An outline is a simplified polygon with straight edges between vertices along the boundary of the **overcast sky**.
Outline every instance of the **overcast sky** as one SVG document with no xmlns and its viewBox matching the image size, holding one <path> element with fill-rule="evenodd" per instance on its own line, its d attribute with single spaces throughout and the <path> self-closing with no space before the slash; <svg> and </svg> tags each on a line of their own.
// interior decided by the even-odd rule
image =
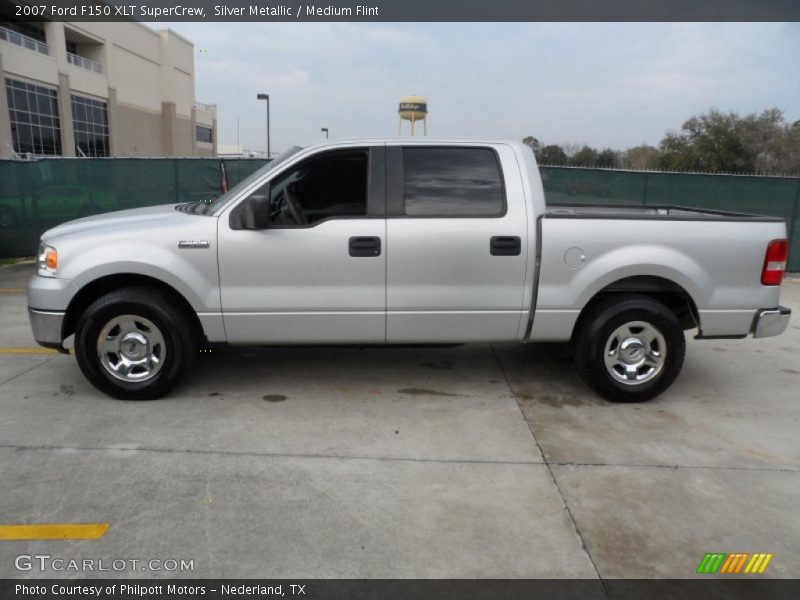
<svg viewBox="0 0 800 600">
<path fill-rule="evenodd" d="M 792 122 L 800 117 L 800 24 L 716 24 L 576 24 L 524 23 L 512 24 L 200 23 L 176 23 L 169 26 L 195 43 L 197 101 L 218 104 L 219 143 L 236 144 L 238 116 L 241 142 L 246 148 L 265 148 L 265 106 L 255 98 L 257 92 L 270 93 L 272 150 L 277 152 L 294 143 L 320 139 L 320 127 L 329 127 L 332 137 L 397 135 L 397 102 L 402 95 L 417 94 L 429 100 L 429 135 L 521 138 L 531 134 L 546 143 L 572 142 L 619 149 L 642 143 L 657 144 L 665 130 L 678 128 L 687 117 L 712 107 L 746 113 L 778 106 Z"/>
</svg>

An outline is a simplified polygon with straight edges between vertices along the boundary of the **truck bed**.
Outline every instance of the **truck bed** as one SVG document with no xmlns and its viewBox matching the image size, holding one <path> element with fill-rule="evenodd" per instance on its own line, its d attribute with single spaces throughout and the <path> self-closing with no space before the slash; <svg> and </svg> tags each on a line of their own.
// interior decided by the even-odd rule
<svg viewBox="0 0 800 600">
<path fill-rule="evenodd" d="M 750 332 L 756 309 L 778 306 L 780 287 L 761 285 L 760 280 L 768 242 L 785 237 L 785 223 L 779 218 L 718 211 L 665 206 L 630 206 L 566 205 L 548 207 L 540 224 L 540 267 L 531 340 L 536 341 L 563 341 L 564 331 L 571 332 L 582 308 L 602 289 L 628 279 L 645 277 L 678 286 L 691 298 L 699 320 L 700 334 L 705 337 L 744 336 Z"/>
</svg>

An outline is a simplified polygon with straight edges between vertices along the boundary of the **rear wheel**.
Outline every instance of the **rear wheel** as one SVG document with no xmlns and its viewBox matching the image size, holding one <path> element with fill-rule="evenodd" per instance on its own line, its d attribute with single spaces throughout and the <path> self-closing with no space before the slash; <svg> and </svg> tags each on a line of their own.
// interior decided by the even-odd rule
<svg viewBox="0 0 800 600">
<path fill-rule="evenodd" d="M 84 374 L 95 387 L 116 398 L 145 400 L 161 397 L 176 386 L 197 355 L 199 340 L 195 325 L 185 310 L 166 294 L 150 288 L 134 287 L 113 291 L 99 298 L 86 309 L 76 326 L 75 347 L 78 364 Z"/>
<path fill-rule="evenodd" d="M 648 400 L 660 394 L 672 384 L 681 369 L 685 354 L 685 339 L 683 331 L 675 315 L 663 304 L 647 296 L 626 295 L 608 298 L 593 308 L 582 319 L 573 341 L 575 362 L 581 375 L 588 384 L 608 400 L 623 402 L 636 402 Z"/>
</svg>

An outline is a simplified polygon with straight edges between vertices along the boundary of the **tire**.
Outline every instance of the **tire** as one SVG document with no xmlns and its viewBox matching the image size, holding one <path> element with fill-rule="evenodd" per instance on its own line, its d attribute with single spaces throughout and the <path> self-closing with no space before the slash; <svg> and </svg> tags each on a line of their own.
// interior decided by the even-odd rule
<svg viewBox="0 0 800 600">
<path fill-rule="evenodd" d="M 147 400 L 161 398 L 175 387 L 194 361 L 198 352 L 200 337 L 196 326 L 189 314 L 168 295 L 156 289 L 144 287 L 130 287 L 113 291 L 99 298 L 86 309 L 76 325 L 75 350 L 78 365 L 85 376 L 97 389 L 115 398 L 126 400 Z"/>
<path fill-rule="evenodd" d="M 609 400 L 617 402 L 642 402 L 658 396 L 672 384 L 681 370 L 685 355 L 685 337 L 677 318 L 665 305 L 647 296 L 627 294 L 610 297 L 591 309 L 581 320 L 573 340 L 574 359 L 581 377 L 599 394 Z"/>
</svg>

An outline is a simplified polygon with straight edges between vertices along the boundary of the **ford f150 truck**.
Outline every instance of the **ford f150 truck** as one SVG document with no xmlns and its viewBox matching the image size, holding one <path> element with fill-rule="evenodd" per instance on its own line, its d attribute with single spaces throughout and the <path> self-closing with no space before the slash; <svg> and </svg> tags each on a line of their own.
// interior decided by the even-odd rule
<svg viewBox="0 0 800 600">
<path fill-rule="evenodd" d="M 150 400 L 174 388 L 205 344 L 389 344 L 572 341 L 578 372 L 597 392 L 614 401 L 642 401 L 658 395 L 676 379 L 685 357 L 685 330 L 696 330 L 699 338 L 765 337 L 783 333 L 791 312 L 778 304 L 787 251 L 785 223 L 775 218 L 667 207 L 546 206 L 538 168 L 531 150 L 519 142 L 423 139 L 334 141 L 293 148 L 210 203 L 189 203 L 123 211 L 80 219 L 56 227 L 43 234 L 37 270 L 28 287 L 29 318 L 38 343 L 63 350 L 63 341 L 72 334 L 78 365 L 95 387 L 117 398 Z"/>
</svg>

